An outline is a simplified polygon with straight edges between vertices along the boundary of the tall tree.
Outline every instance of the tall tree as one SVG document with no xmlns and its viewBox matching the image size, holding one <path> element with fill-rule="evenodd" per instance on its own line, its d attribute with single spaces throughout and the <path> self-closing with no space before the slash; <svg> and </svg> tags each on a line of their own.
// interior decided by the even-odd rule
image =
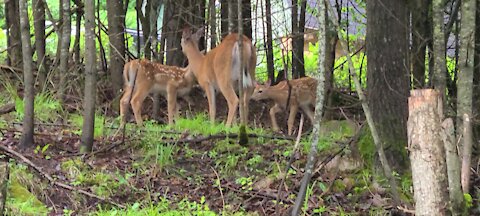
<svg viewBox="0 0 480 216">
<path fill-rule="evenodd" d="M 76 28 L 74 44 L 73 50 L 74 56 L 74 61 L 76 64 L 80 64 L 81 60 L 80 47 L 81 27 L 84 6 L 81 0 L 74 0 L 74 2 L 76 6 L 75 12 L 76 18 L 75 22 Z"/>
<path fill-rule="evenodd" d="M 406 155 L 404 151 L 407 140 L 406 126 L 407 114 L 407 100 L 409 93 L 409 74 L 407 59 L 408 46 L 406 28 L 407 21 L 406 0 L 387 0 L 383 1 L 371 0 L 367 0 L 367 34 L 366 32 L 367 68 L 368 72 L 367 77 L 368 102 L 372 112 L 375 125 L 378 130 L 380 137 L 388 151 L 386 152 L 390 162 L 399 167 L 406 167 Z"/>
<path fill-rule="evenodd" d="M 217 40 L 217 26 L 216 21 L 217 23 L 216 17 L 217 13 L 216 12 L 216 7 L 215 5 L 216 1 L 214 0 L 209 0 L 209 10 L 210 36 L 210 49 L 211 49 L 215 48 Z"/>
<path fill-rule="evenodd" d="M 228 6 L 229 0 L 220 0 L 221 4 L 221 37 L 219 38 L 222 38 L 228 34 L 229 32 L 229 24 L 228 20 L 229 14 L 229 4 Z"/>
<path fill-rule="evenodd" d="M 86 0 L 85 9 L 85 78 L 85 87 L 84 110 L 84 118 L 82 132 L 81 143 L 81 147 L 80 151 L 84 153 L 92 150 L 94 138 L 94 131 L 96 88 L 96 56 L 95 33 L 95 0 Z"/>
<path fill-rule="evenodd" d="M 273 82 L 275 81 L 274 65 L 273 46 L 272 27 L 272 23 L 271 4 L 270 0 L 266 0 L 265 7 L 266 15 L 265 13 L 266 19 L 266 50 L 267 68 L 268 76 L 272 83 Z"/>
<path fill-rule="evenodd" d="M 447 99 L 445 95 L 446 89 L 446 77 L 447 73 L 446 68 L 446 46 L 444 38 L 444 0 L 433 0 L 432 4 L 433 18 L 433 48 L 434 58 L 433 85 L 441 94 L 444 103 Z"/>
<path fill-rule="evenodd" d="M 144 45 L 143 44 L 145 58 L 150 59 L 151 59 L 151 41 L 149 38 L 151 29 L 150 20 L 150 9 L 152 6 L 152 2 L 155 0 L 145 0 L 146 2 L 145 9 L 143 13 L 143 8 L 144 0 L 137 0 L 136 3 L 136 8 L 138 17 L 141 23 L 142 28 Z"/>
<path fill-rule="evenodd" d="M 108 68 L 112 83 L 115 94 L 118 94 L 122 86 L 123 81 L 122 76 L 124 61 L 125 52 L 124 23 L 124 18 L 123 1 L 115 0 L 107 0 L 107 13 L 109 34 L 110 46 L 110 67 Z"/>
<path fill-rule="evenodd" d="M 243 34 L 247 36 L 248 38 L 252 39 L 252 19 L 251 12 L 252 14 L 251 5 L 251 0 L 242 0 L 242 18 Z"/>
<path fill-rule="evenodd" d="M 24 88 L 24 109 L 23 130 L 21 140 L 20 142 L 22 147 L 30 147 L 34 145 L 34 81 L 33 68 L 32 51 L 30 39 L 30 28 L 27 4 L 27 0 L 19 0 L 19 8 L 20 20 L 22 53 L 23 57 Z"/>
<path fill-rule="evenodd" d="M 18 16 L 19 6 L 19 1 L 15 0 L 5 0 L 5 10 L 7 30 L 8 48 L 8 59 L 11 66 L 17 67 L 21 66 L 22 62 L 22 52 L 20 30 L 20 17 Z"/>
<path fill-rule="evenodd" d="M 410 10 L 412 18 L 412 23 L 411 27 L 412 35 L 412 44 L 411 48 L 412 64 L 413 86 L 416 88 L 421 88 L 425 86 L 425 63 L 426 47 L 430 38 L 428 38 L 429 21 L 429 6 L 430 0 L 417 0 L 415 1 L 410 1 Z"/>
<path fill-rule="evenodd" d="M 46 75 L 45 62 L 46 64 L 45 57 L 45 49 L 46 51 L 45 44 L 45 9 L 43 0 L 34 0 L 33 3 L 34 30 L 35 38 L 35 47 L 37 55 L 38 80 L 40 89 L 43 90 L 43 87 L 46 81 Z"/>
<path fill-rule="evenodd" d="M 462 118 L 465 113 L 471 118 L 472 116 L 472 106 L 473 84 L 474 61 L 475 21 L 476 0 L 463 0 L 461 3 L 461 21 L 460 38 L 459 69 L 457 87 L 457 124 L 456 131 L 461 134 L 464 131 Z"/>
<path fill-rule="evenodd" d="M 292 78 L 299 78 L 305 76 L 304 57 L 304 36 L 305 24 L 306 8 L 307 0 L 301 0 L 300 11 L 298 9 L 298 0 L 292 0 Z"/>
<path fill-rule="evenodd" d="M 64 102 L 67 84 L 66 82 L 67 80 L 69 65 L 69 51 L 71 39 L 71 28 L 70 5 L 70 0 L 62 0 L 62 33 L 60 49 L 60 62 L 59 66 L 60 80 L 58 92 L 58 97 L 60 101 Z"/>
<path fill-rule="evenodd" d="M 182 35 L 181 34 L 181 28 L 183 28 L 185 24 L 185 20 L 183 18 L 182 10 L 178 10 L 178 8 L 185 7 L 186 4 L 190 4 L 188 0 L 180 0 L 176 1 L 167 1 L 164 13 L 164 17 L 168 20 L 163 27 L 166 43 L 166 59 L 165 63 L 168 65 L 174 65 L 181 66 L 185 61 L 185 57 L 180 48 L 179 50 Z"/>
</svg>

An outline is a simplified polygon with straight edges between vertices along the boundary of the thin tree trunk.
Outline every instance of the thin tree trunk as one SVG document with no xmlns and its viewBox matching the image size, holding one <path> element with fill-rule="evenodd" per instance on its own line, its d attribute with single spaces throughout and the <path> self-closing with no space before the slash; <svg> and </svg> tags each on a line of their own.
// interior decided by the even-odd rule
<svg viewBox="0 0 480 216">
<path fill-rule="evenodd" d="M 6 210 L 6 202 L 8 194 L 8 185 L 10 172 L 9 165 L 9 159 L 8 157 L 4 155 L 0 155 L 0 215 L 5 215 Z"/>
<path fill-rule="evenodd" d="M 144 50 L 144 54 L 145 58 L 150 59 L 151 59 L 151 40 L 149 39 L 150 33 L 150 22 L 149 15 L 150 17 L 150 12 L 149 8 L 151 8 L 152 2 L 154 0 L 147 0 L 145 12 L 145 14 L 142 13 L 143 0 L 137 0 L 136 8 L 139 19 L 141 23 L 143 35 L 144 47 L 143 45 Z"/>
<path fill-rule="evenodd" d="M 326 15 L 325 4 L 321 3 L 318 6 L 318 19 L 319 23 L 318 36 L 318 41 L 319 45 L 318 50 L 318 71 L 316 77 L 318 84 L 316 91 L 316 102 L 312 135 L 312 142 L 309 153 L 307 157 L 307 163 L 305 167 L 305 172 L 301 182 L 300 188 L 296 198 L 295 203 L 292 210 L 292 216 L 296 216 L 299 215 L 302 206 L 305 199 L 306 193 L 313 171 L 314 165 L 316 162 L 320 132 L 322 117 L 324 110 L 324 98 L 325 94 L 324 90 L 325 80 L 325 70 L 326 38 Z"/>
<path fill-rule="evenodd" d="M 34 144 L 34 90 L 33 60 L 32 59 L 32 51 L 30 39 L 30 27 L 28 15 L 27 0 L 20 0 L 19 5 L 20 24 L 21 32 L 22 48 L 23 62 L 24 84 L 24 109 L 23 130 L 21 140 L 20 142 L 22 147 L 32 147 Z"/>
<path fill-rule="evenodd" d="M 80 151 L 84 153 L 91 152 L 93 146 L 94 136 L 95 109 L 96 93 L 96 56 L 95 33 L 95 0 L 86 0 L 85 9 L 85 75 L 85 88 L 84 111 L 84 118 L 82 130 L 81 145 Z"/>
<path fill-rule="evenodd" d="M 70 0 L 62 0 L 63 16 L 62 14 L 63 19 L 62 26 L 62 35 L 60 51 L 60 63 L 59 68 L 60 76 L 60 80 L 58 92 L 58 99 L 63 103 L 64 103 L 67 84 L 67 78 L 69 73 L 68 68 L 69 70 L 69 50 L 71 38 L 70 39 L 71 33 L 71 28 L 70 5 Z"/>
<path fill-rule="evenodd" d="M 461 169 L 460 162 L 456 146 L 455 132 L 453 120 L 449 118 L 443 121 L 442 125 L 443 131 L 441 135 L 445 150 L 446 154 L 446 159 L 448 179 L 448 187 L 450 202 L 450 206 L 452 210 L 452 215 L 461 215 L 464 210 L 463 205 L 464 200 L 463 193 L 461 187 L 461 179 L 460 181 L 461 173 Z"/>
<path fill-rule="evenodd" d="M 216 47 L 217 37 L 217 28 L 216 21 L 217 23 L 216 17 L 216 13 L 215 0 L 209 0 L 209 14 L 210 32 L 210 49 L 212 49 Z"/>
<path fill-rule="evenodd" d="M 38 80 L 40 89 L 44 91 L 44 86 L 46 83 L 46 77 L 47 75 L 45 67 L 45 62 L 46 64 L 45 57 L 45 8 L 42 0 L 34 0 L 33 3 L 34 30 L 35 38 L 35 47 L 37 55 Z"/>
<path fill-rule="evenodd" d="M 229 0 L 220 0 L 221 4 L 221 39 L 229 33 L 229 4 Z"/>
<path fill-rule="evenodd" d="M 428 42 L 429 38 L 427 37 L 428 25 L 429 0 L 417 0 L 415 1 L 411 1 L 410 4 L 411 5 L 410 9 L 412 17 L 412 43 L 411 50 L 412 62 L 412 66 L 413 84 L 414 88 L 423 88 L 425 85 L 425 64 L 426 46 Z"/>
<path fill-rule="evenodd" d="M 242 23 L 241 23 L 243 27 L 243 35 L 244 35 L 251 39 L 253 38 L 252 35 L 252 19 L 251 15 L 252 11 L 251 10 L 251 0 L 242 0 L 241 8 L 242 16 Z"/>
<path fill-rule="evenodd" d="M 298 56 L 298 39 L 299 35 L 298 8 L 298 0 L 291 0 L 291 6 L 292 4 L 291 11 L 291 26 L 292 26 L 290 38 L 291 39 L 292 65 L 291 64 L 292 70 L 292 79 L 299 78 L 298 73 L 297 75 L 299 65 Z"/>
<path fill-rule="evenodd" d="M 73 51 L 74 55 L 74 61 L 76 64 L 80 64 L 81 62 L 80 46 L 81 28 L 81 24 L 83 13 L 84 5 L 83 5 L 81 0 L 74 0 L 74 2 L 77 8 L 76 9 L 76 31 Z"/>
<path fill-rule="evenodd" d="M 275 81 L 274 62 L 273 46 L 272 27 L 272 23 L 271 4 L 270 0 L 266 0 L 265 10 L 266 12 L 265 17 L 266 15 L 266 50 L 267 68 L 268 76 L 272 83 L 276 82 Z"/>
<path fill-rule="evenodd" d="M 20 24 L 20 19 L 18 15 L 19 7 L 19 1 L 15 0 L 5 0 L 5 12 L 7 29 L 8 35 L 7 33 L 8 41 L 8 53 L 9 65 L 14 67 L 18 67 L 22 65 L 22 48 Z"/>
<path fill-rule="evenodd" d="M 378 156 L 384 171 L 384 173 L 388 180 L 390 185 L 393 201 L 396 206 L 400 205 L 400 197 L 398 193 L 397 184 L 392 172 L 392 170 L 386 156 L 383 145 L 383 141 L 380 136 L 374 123 L 372 113 L 364 93 L 357 75 L 354 69 L 354 65 L 350 55 L 348 54 L 347 45 L 344 40 L 341 39 L 341 35 L 339 31 L 337 31 L 338 36 L 340 44 L 338 44 L 342 47 L 343 55 L 346 56 L 349 67 L 349 73 L 352 77 L 353 80 L 356 87 L 356 91 L 361 102 L 364 113 L 378 154 Z M 334 25 L 336 29 L 340 29 L 339 21 L 335 16 L 331 16 Z M 334 15 L 334 10 L 327 0 L 326 5 L 329 13 Z"/>
<path fill-rule="evenodd" d="M 447 178 L 446 173 L 447 169 L 445 161 L 445 150 L 441 139 L 442 131 L 440 115 L 443 115 L 441 94 L 437 91 L 430 89 L 424 90 L 413 90 L 409 99 L 408 142 L 408 148 L 410 151 L 410 159 L 411 165 L 415 204 L 415 214 L 428 216 L 433 215 L 446 215 L 447 211 L 448 196 L 447 191 Z"/>
<path fill-rule="evenodd" d="M 470 189 L 470 174 L 472 150 L 473 142 L 472 126 L 470 118 L 467 114 L 464 114 L 463 117 L 463 132 L 462 130 L 463 136 L 462 162 L 461 173 L 461 182 L 463 193 L 469 193 Z"/>
<path fill-rule="evenodd" d="M 446 56 L 444 34 L 444 0 L 434 0 L 432 5 L 433 9 L 433 51 L 434 59 L 433 86 L 441 93 L 442 99 L 445 103 L 447 98 L 445 94 L 446 90 L 446 74 L 447 76 L 446 67 Z"/>
<path fill-rule="evenodd" d="M 125 51 L 124 24 L 124 18 L 123 6 L 122 1 L 116 0 L 107 0 L 107 11 L 108 25 L 110 45 L 110 50 L 109 54 L 110 62 L 109 72 L 113 86 L 113 88 L 115 95 L 120 93 L 120 89 L 122 88 L 123 78 L 122 79 L 123 66 L 125 63 L 124 59 Z"/>
<path fill-rule="evenodd" d="M 457 92 L 457 123 L 456 131 L 460 132 L 464 131 L 462 118 L 466 113 L 470 118 L 472 115 L 472 106 L 473 84 L 474 55 L 475 25 L 475 18 L 476 0 L 462 0 L 461 10 L 462 14 L 460 33 L 460 47 L 459 66 L 460 72 L 458 73 Z M 463 145 L 463 140 L 461 140 L 459 145 Z M 463 157 L 463 151 L 459 154 Z M 458 148 L 462 151 L 464 148 Z"/>
</svg>

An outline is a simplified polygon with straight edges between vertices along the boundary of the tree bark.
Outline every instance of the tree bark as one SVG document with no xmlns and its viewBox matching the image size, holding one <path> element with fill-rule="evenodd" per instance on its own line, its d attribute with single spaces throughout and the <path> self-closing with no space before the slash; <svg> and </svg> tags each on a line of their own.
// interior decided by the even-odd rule
<svg viewBox="0 0 480 216">
<path fill-rule="evenodd" d="M 464 114 L 463 117 L 463 132 L 462 130 L 463 138 L 462 160 L 461 175 L 461 182 L 463 193 L 469 193 L 470 185 L 470 174 L 471 162 L 473 137 L 472 130 L 472 126 L 470 118 L 467 114 Z"/>
<path fill-rule="evenodd" d="M 71 39 L 71 28 L 70 5 L 70 0 L 62 0 L 63 17 L 62 28 L 62 34 L 60 52 L 60 63 L 59 68 L 60 76 L 60 80 L 58 92 L 58 99 L 63 103 L 64 103 L 67 84 L 67 78 L 69 73 L 68 68 L 69 70 L 69 51 Z"/>
<path fill-rule="evenodd" d="M 412 66 L 413 84 L 414 88 L 423 88 L 425 85 L 425 64 L 426 46 L 429 40 L 427 33 L 428 29 L 429 9 L 429 0 L 417 0 L 410 2 L 411 7 L 410 9 L 412 17 L 412 43 L 411 50 L 412 62 Z"/>
<path fill-rule="evenodd" d="M 220 40 L 229 33 L 229 23 L 228 25 L 229 10 L 228 1 L 230 0 L 220 0 L 221 4 L 221 36 Z"/>
<path fill-rule="evenodd" d="M 216 13 L 215 0 L 209 0 L 209 10 L 210 36 L 210 49 L 212 49 L 216 47 L 217 39 L 217 28 L 216 21 L 217 23 L 216 17 Z"/>
<path fill-rule="evenodd" d="M 408 131 L 409 140 L 408 147 L 410 151 L 410 159 L 412 170 L 412 176 L 414 192 L 415 206 L 415 214 L 428 216 L 433 215 L 446 215 L 447 211 L 448 196 L 447 189 L 447 178 L 446 173 L 447 169 L 445 161 L 445 150 L 441 139 L 442 131 L 440 115 L 444 111 L 439 108 L 443 105 L 440 92 L 430 89 L 424 90 L 415 90 L 411 91 L 411 96 L 408 103 L 409 110 Z"/>
<path fill-rule="evenodd" d="M 461 9 L 462 15 L 461 21 L 460 38 L 459 69 L 457 87 L 457 113 L 456 130 L 460 132 L 464 131 L 462 118 L 465 113 L 470 117 L 472 116 L 472 106 L 473 84 L 474 53 L 475 25 L 475 16 L 476 0 L 463 0 L 461 3 Z M 462 144 L 463 140 L 458 143 Z M 464 150 L 461 147 L 459 149 Z M 463 155 L 461 151 L 460 155 Z"/>
<path fill-rule="evenodd" d="M 326 14 L 328 14 L 325 9 L 325 5 L 323 2 L 318 4 L 318 19 L 319 23 L 318 36 L 318 41 L 319 45 L 318 52 L 318 72 L 316 77 L 318 84 L 316 91 L 316 106 L 314 117 L 312 136 L 312 142 L 309 153 L 307 157 L 307 163 L 305 167 L 305 172 L 301 182 L 300 188 L 293 207 L 291 216 L 295 216 L 299 215 L 302 204 L 305 199 L 307 187 L 308 187 L 313 171 L 317 156 L 320 129 L 324 108 L 324 98 L 325 94 L 324 90 L 325 78 L 325 66 L 326 42 Z"/>
<path fill-rule="evenodd" d="M 122 76 L 123 70 L 125 52 L 124 21 L 123 1 L 115 0 L 107 0 L 107 7 L 108 29 L 110 44 L 110 63 L 109 72 L 113 86 L 114 94 L 120 94 L 120 90 L 123 85 L 123 80 Z"/>
<path fill-rule="evenodd" d="M 150 59 L 151 59 L 151 41 L 149 38 L 151 30 L 150 27 L 150 18 L 149 20 L 150 14 L 150 10 L 152 3 L 153 0 L 146 0 L 147 2 L 145 8 L 145 13 L 142 12 L 143 0 L 137 0 L 136 9 L 139 16 L 139 19 L 141 23 L 142 28 L 144 45 L 143 44 L 145 58 Z"/>
<path fill-rule="evenodd" d="M 83 13 L 84 5 L 83 5 L 81 0 L 74 0 L 74 2 L 76 6 L 76 19 L 75 23 L 76 27 L 75 37 L 73 51 L 74 55 L 74 59 L 75 64 L 80 64 L 81 62 L 80 46 L 81 28 L 81 24 Z"/>
<path fill-rule="evenodd" d="M 46 83 L 46 79 L 47 73 L 45 67 L 46 60 L 45 57 L 45 49 L 46 51 L 45 44 L 45 9 L 44 5 L 43 0 L 34 0 L 32 4 L 33 4 L 34 29 L 35 41 L 35 47 L 37 55 L 38 80 L 40 89 L 44 91 L 44 86 Z"/>
<path fill-rule="evenodd" d="M 432 4 L 433 16 L 433 49 L 434 61 L 433 84 L 434 88 L 438 90 L 441 94 L 442 98 L 445 104 L 447 98 L 445 94 L 446 90 L 446 81 L 447 77 L 446 64 L 446 46 L 444 36 L 444 0 L 434 0 Z"/>
<path fill-rule="evenodd" d="M 169 1 L 165 9 L 164 16 L 168 18 L 167 24 L 163 27 L 165 31 L 166 45 L 167 54 L 166 55 L 166 65 L 172 65 L 181 66 L 185 61 L 185 57 L 181 49 L 179 49 L 181 40 L 181 28 L 183 28 L 185 23 L 181 17 L 183 16 L 182 11 L 174 9 L 176 8 L 184 6 L 185 0 L 180 0 L 178 1 Z"/>
<path fill-rule="evenodd" d="M 8 55 L 9 65 L 16 67 L 20 67 L 22 64 L 22 46 L 20 26 L 20 18 L 18 14 L 19 8 L 19 1 L 15 0 L 5 0 L 5 12 L 7 31 Z"/>
<path fill-rule="evenodd" d="M 85 88 L 84 111 L 84 118 L 82 130 L 81 144 L 80 151 L 84 153 L 91 152 L 93 146 L 94 136 L 95 111 L 96 91 L 96 61 L 95 28 L 95 0 L 86 0 L 85 9 L 85 75 Z"/>
<path fill-rule="evenodd" d="M 244 35 L 251 39 L 253 38 L 252 35 L 252 21 L 251 12 L 252 14 L 251 7 L 251 0 L 242 0 L 242 17 L 243 35 Z"/>
<path fill-rule="evenodd" d="M 32 55 L 32 51 L 30 39 L 30 27 L 28 15 L 28 11 L 27 4 L 26 0 L 19 0 L 19 10 L 20 22 L 21 33 L 23 62 L 24 84 L 24 109 L 23 130 L 20 145 L 25 148 L 34 146 L 34 93 L 35 95 L 34 86 L 33 64 Z"/>
<path fill-rule="evenodd" d="M 292 14 L 292 35 L 293 35 L 292 40 L 292 77 L 295 78 L 305 77 L 304 56 L 304 32 L 306 7 L 307 1 L 305 0 L 301 0 L 300 13 L 298 15 L 298 6 L 293 6 L 293 4 L 298 4 L 298 0 L 292 0 L 292 11 L 295 10 Z M 299 17 L 299 19 L 296 18 Z"/>
<path fill-rule="evenodd" d="M 367 88 L 369 95 L 368 102 L 372 112 L 374 113 L 373 118 L 381 139 L 384 143 L 390 163 L 399 168 L 405 169 L 407 166 L 405 150 L 406 139 L 407 103 L 410 73 L 408 68 L 407 57 L 408 47 L 406 30 L 404 26 L 407 21 L 406 0 L 389 0 L 385 1 L 367 0 L 367 36 L 366 48 L 368 57 L 367 62 Z"/>
<path fill-rule="evenodd" d="M 455 132 L 453 120 L 450 118 L 443 120 L 442 126 L 443 130 L 442 134 L 442 141 L 443 141 L 446 154 L 446 160 L 448 179 L 448 186 L 450 202 L 450 207 L 452 211 L 452 215 L 461 215 L 464 210 L 463 205 L 464 199 L 461 187 L 461 169 L 460 162 L 456 146 Z"/>
<path fill-rule="evenodd" d="M 6 210 L 6 201 L 8 193 L 8 184 L 10 172 L 9 165 L 9 159 L 8 157 L 4 155 L 0 155 L 0 215 L 5 215 Z"/>
<path fill-rule="evenodd" d="M 266 12 L 265 17 L 266 15 L 266 53 L 267 65 L 267 69 L 269 80 L 273 83 L 275 80 L 274 62 L 273 47 L 272 27 L 272 23 L 271 4 L 270 0 L 266 0 L 265 10 Z"/>
</svg>

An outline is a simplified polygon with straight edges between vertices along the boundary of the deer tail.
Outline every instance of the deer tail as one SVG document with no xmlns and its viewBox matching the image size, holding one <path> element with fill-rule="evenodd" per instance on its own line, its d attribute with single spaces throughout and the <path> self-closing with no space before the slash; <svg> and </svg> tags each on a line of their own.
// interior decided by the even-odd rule
<svg viewBox="0 0 480 216">
<path fill-rule="evenodd" d="M 232 72 L 241 74 L 242 78 L 242 84 L 243 88 L 245 88 L 253 86 L 253 82 L 252 78 L 248 72 L 249 71 L 248 66 L 243 68 L 243 71 L 241 71 L 242 61 L 241 63 L 240 56 L 242 54 L 244 54 L 244 64 L 242 65 L 249 65 L 250 58 L 252 54 L 252 53 L 251 49 L 243 50 L 247 51 L 246 53 L 242 53 L 240 52 L 238 42 L 235 42 L 232 51 Z"/>
</svg>

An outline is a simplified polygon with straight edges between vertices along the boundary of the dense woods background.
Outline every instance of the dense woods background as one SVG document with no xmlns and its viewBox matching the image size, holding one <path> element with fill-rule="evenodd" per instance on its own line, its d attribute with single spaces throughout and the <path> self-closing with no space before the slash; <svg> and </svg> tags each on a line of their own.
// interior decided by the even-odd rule
<svg viewBox="0 0 480 216">
<path fill-rule="evenodd" d="M 139 211 L 165 212 L 175 210 L 190 212 L 259 214 L 266 215 L 291 212 L 304 172 L 310 145 L 318 146 L 312 157 L 315 165 L 311 181 L 307 180 L 301 206 L 304 214 L 382 213 L 387 212 L 410 214 L 418 197 L 413 197 L 411 160 L 417 142 L 410 135 L 423 128 L 421 122 L 435 122 L 423 125 L 447 133 L 440 122 L 451 117 L 455 161 L 462 164 L 464 171 L 460 174 L 460 165 L 449 166 L 462 176 L 462 192 L 454 198 L 461 204 L 445 207 L 449 199 L 446 192 L 440 203 L 442 213 L 450 211 L 454 214 L 479 214 L 478 138 L 480 131 L 478 115 L 480 111 L 479 24 L 480 14 L 477 0 L 331 0 L 324 1 L 304 0 L 175 0 L 4 0 L 0 6 L 0 84 L 0 119 L 1 145 L 17 150 L 39 167 L 42 178 L 54 177 L 78 186 L 65 190 L 57 185 L 45 192 L 31 184 L 32 178 L 13 177 L 10 186 L 24 189 L 40 203 L 30 208 L 49 208 L 41 211 L 82 214 L 93 212 L 108 214 L 110 210 Z M 201 88 L 193 89 L 194 104 L 181 102 L 185 123 L 170 127 L 148 121 L 144 127 L 126 131 L 126 137 L 112 135 L 118 126 L 119 102 L 124 84 L 123 75 L 124 64 L 133 59 L 146 59 L 163 64 L 186 67 L 188 61 L 180 46 L 184 27 L 198 29 L 205 26 L 205 33 L 199 43 L 199 49 L 207 53 L 221 43 L 223 37 L 239 29 L 240 22 L 243 32 L 254 44 L 257 54 L 256 77 L 260 84 L 269 81 L 273 84 L 306 76 L 323 79 L 317 99 L 317 117 L 313 123 L 307 122 L 299 153 L 288 137 L 270 140 L 267 130 L 271 127 L 267 111 L 270 103 L 251 102 L 249 116 L 250 132 L 257 134 L 254 147 L 232 146 L 228 138 L 238 131 L 238 126 L 228 130 L 220 125 L 205 125 L 207 105 Z M 409 102 L 411 90 L 437 89 L 439 100 L 438 116 L 406 125 L 412 119 L 413 107 Z M 0 215 L 6 200 L 8 214 L 31 214 L 19 208 L 18 194 L 8 189 L 13 198 L 6 198 L 8 175 L 0 177 Z M 166 101 L 156 92 L 146 103 L 142 112 L 161 123 L 166 123 Z M 0 153 L 1 168 L 19 176 L 26 175 L 25 167 L 8 163 L 10 159 L 25 163 L 3 149 Z M 426 143 L 438 143 L 442 163 L 451 164 L 444 154 L 447 143 L 446 139 Z M 220 122 L 226 118 L 226 102 L 219 99 Z M 382 156 L 383 151 L 394 172 L 387 173 Z M 140 202 L 151 188 L 150 204 Z M 360 100 L 359 89 L 365 89 L 366 101 Z M 283 128 L 288 114 L 280 114 Z M 167 196 L 168 190 L 173 190 L 176 196 Z M 114 161 L 108 170 L 108 160 Z M 391 180 L 400 182 L 397 188 Z M 89 195 L 78 191 L 84 188 Z M 296 158 L 292 165 L 288 158 Z M 115 191 L 124 186 L 126 191 Z M 354 85 L 358 76 L 360 85 Z M 213 136 L 221 131 L 222 137 Z"/>
</svg>

